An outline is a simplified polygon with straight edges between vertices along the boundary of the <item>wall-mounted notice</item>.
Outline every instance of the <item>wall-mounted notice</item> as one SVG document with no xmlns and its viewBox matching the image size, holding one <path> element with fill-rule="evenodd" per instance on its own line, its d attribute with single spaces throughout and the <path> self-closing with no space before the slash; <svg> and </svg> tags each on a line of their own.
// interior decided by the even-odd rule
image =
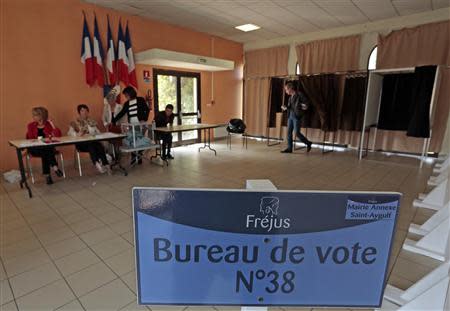
<svg viewBox="0 0 450 311">
<path fill-rule="evenodd" d="M 386 282 L 387 268 L 400 199 L 400 193 L 319 192 L 284 191 L 264 192 L 241 190 L 209 190 L 189 189 L 133 188 L 138 296 L 139 304 L 226 305 L 371 307 L 380 307 Z"/>
<path fill-rule="evenodd" d="M 148 70 L 143 70 L 143 76 L 144 82 L 149 83 L 150 81 L 150 71 Z"/>
</svg>

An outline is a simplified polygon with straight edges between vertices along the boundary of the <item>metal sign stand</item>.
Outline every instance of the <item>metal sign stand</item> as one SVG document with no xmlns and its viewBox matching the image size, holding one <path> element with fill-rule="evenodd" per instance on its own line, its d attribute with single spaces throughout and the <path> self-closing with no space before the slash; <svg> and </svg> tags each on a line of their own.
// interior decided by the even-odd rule
<svg viewBox="0 0 450 311">
<path fill-rule="evenodd" d="M 270 180 L 264 179 L 260 179 L 262 180 L 247 180 L 246 183 L 246 189 L 251 190 L 268 191 L 273 190 L 277 190 L 277 189 Z M 268 311 L 268 307 L 248 307 L 242 306 L 240 311 Z"/>
</svg>

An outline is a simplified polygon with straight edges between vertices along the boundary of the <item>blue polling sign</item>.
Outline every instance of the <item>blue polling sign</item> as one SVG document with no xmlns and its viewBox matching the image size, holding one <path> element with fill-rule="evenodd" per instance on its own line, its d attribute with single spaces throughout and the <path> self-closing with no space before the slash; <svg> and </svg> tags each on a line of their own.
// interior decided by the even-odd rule
<svg viewBox="0 0 450 311">
<path fill-rule="evenodd" d="M 175 189 L 162 188 L 133 188 L 133 200 L 135 231 L 138 298 L 140 304 L 291 306 L 376 307 L 381 305 L 387 275 L 387 270 L 401 194 L 396 193 L 273 191 Z"/>
</svg>

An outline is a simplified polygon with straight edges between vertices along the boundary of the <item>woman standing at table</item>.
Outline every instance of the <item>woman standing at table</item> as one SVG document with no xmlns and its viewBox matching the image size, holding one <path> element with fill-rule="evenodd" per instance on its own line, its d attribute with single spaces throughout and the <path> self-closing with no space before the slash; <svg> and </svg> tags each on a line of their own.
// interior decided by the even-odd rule
<svg viewBox="0 0 450 311">
<path fill-rule="evenodd" d="M 54 125 L 52 121 L 48 119 L 48 110 L 43 107 L 34 107 L 32 110 L 32 114 L 33 122 L 28 123 L 26 137 L 28 139 L 41 139 L 46 138 L 59 137 L 61 136 L 61 131 Z M 40 157 L 42 160 L 42 169 L 43 173 L 46 177 L 46 183 L 50 185 L 54 182 L 51 177 L 50 170 L 53 170 L 58 177 L 62 177 L 63 173 L 58 167 L 55 155 L 56 151 L 54 147 L 38 147 L 28 149 L 28 153 L 35 157 Z"/>
<path fill-rule="evenodd" d="M 139 124 L 141 122 L 145 122 L 148 120 L 149 112 L 149 108 L 144 98 L 142 97 L 138 97 L 136 91 L 133 87 L 129 86 L 122 91 L 127 101 L 124 104 L 120 112 L 112 118 L 112 123 L 115 124 L 120 120 L 126 115 L 129 123 Z"/>
<path fill-rule="evenodd" d="M 122 92 L 127 100 L 124 104 L 122 110 L 116 115 L 112 119 L 112 124 L 115 124 L 125 116 L 128 118 L 128 123 L 139 125 L 141 123 L 147 122 L 150 110 L 144 98 L 142 97 L 138 97 L 136 90 L 132 87 L 128 85 Z M 139 150 L 138 154 L 132 152 L 131 166 L 137 163 L 142 165 L 142 156 L 143 152 Z"/>
<path fill-rule="evenodd" d="M 123 106 L 117 102 L 117 97 L 120 92 L 120 86 L 116 86 L 108 89 L 104 98 L 104 105 L 102 117 L 103 124 L 106 129 L 110 132 L 117 133 L 121 133 L 121 129 L 120 124 L 127 122 L 125 115 L 120 119 L 116 121 L 116 125 L 112 123 L 113 118 L 117 116 L 122 110 Z"/>
</svg>

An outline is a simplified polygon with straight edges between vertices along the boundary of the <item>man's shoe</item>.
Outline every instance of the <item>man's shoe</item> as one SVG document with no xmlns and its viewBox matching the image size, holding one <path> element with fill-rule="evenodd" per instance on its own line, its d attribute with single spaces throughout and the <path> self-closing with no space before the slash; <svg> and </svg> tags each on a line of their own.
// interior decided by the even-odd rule
<svg viewBox="0 0 450 311">
<path fill-rule="evenodd" d="M 169 152 L 167 155 L 167 159 L 171 159 L 170 160 L 174 159 L 174 158 Z"/>
<path fill-rule="evenodd" d="M 46 180 L 46 184 L 49 185 L 53 184 L 53 181 L 50 175 L 47 175 Z"/>
<path fill-rule="evenodd" d="M 168 159 L 167 158 L 165 155 L 161 155 L 161 159 L 164 160 Z"/>
<path fill-rule="evenodd" d="M 307 146 L 307 147 L 306 151 L 309 152 L 311 151 L 312 142 L 311 144 L 310 142 Z"/>
<path fill-rule="evenodd" d="M 281 151 L 281 153 L 292 153 L 292 149 L 287 148 L 287 149 Z"/>
<path fill-rule="evenodd" d="M 59 169 L 55 170 L 55 174 L 59 177 L 63 177 L 63 172 L 58 168 Z"/>
</svg>

